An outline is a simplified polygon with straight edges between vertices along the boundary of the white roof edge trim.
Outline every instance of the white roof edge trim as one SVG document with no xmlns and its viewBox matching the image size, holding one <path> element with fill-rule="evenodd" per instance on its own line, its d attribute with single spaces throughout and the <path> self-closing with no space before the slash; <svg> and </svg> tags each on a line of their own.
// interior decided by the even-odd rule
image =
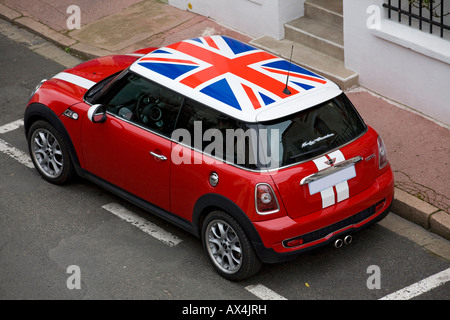
<svg viewBox="0 0 450 320">
<path fill-rule="evenodd" d="M 327 86 L 318 88 L 307 94 L 300 96 L 295 99 L 290 100 L 279 104 L 271 108 L 267 108 L 258 113 L 255 120 L 259 122 L 269 121 L 277 119 L 302 111 L 320 104 L 336 97 L 343 92 L 337 85 L 331 85 Z"/>
<path fill-rule="evenodd" d="M 213 98 L 202 94 L 197 94 L 197 92 L 176 81 L 174 81 L 135 63 L 131 66 L 130 70 L 152 81 L 154 81 L 188 98 L 198 102 L 241 121 L 252 123 L 263 121 L 268 121 L 277 119 L 309 108 L 334 98 L 342 93 L 342 90 L 334 83 L 328 80 L 327 85 L 313 89 L 304 94 L 285 99 L 284 101 L 275 103 L 271 106 L 267 106 L 258 112 L 247 113 L 236 109 Z"/>
<path fill-rule="evenodd" d="M 192 57 L 183 53 L 180 57 L 185 56 L 199 65 L 200 69 L 188 71 L 178 78 L 172 79 L 160 73 L 154 71 L 139 64 L 143 58 L 155 55 L 154 51 L 137 60 L 130 66 L 130 70 L 144 77 L 180 94 L 181 95 L 198 102 L 238 120 L 253 123 L 260 121 L 265 121 L 274 120 L 286 116 L 317 105 L 333 98 L 342 93 L 339 87 L 332 81 L 319 75 L 316 75 L 326 81 L 326 83 L 317 85 L 313 88 L 299 91 L 301 92 L 279 100 L 274 97 L 274 93 L 261 87 L 259 91 L 268 97 L 274 99 L 275 101 L 260 108 L 255 108 L 247 96 L 246 98 L 242 88 L 233 84 L 233 82 L 227 83 L 234 88 L 232 89 L 237 98 L 238 96 L 241 110 L 236 108 L 200 91 L 204 87 L 206 82 L 194 88 L 189 87 L 180 82 L 180 77 L 185 77 L 195 73 L 210 65 L 199 58 Z M 287 61 L 274 55 L 273 59 L 256 62 L 248 67 L 255 69 L 257 65 L 271 61 Z M 280 75 L 270 75 L 263 70 L 259 70 L 264 74 L 268 75 L 279 82 Z M 170 53 L 175 52 L 172 48 L 166 47 L 161 47 L 160 49 Z M 227 80 L 231 80 L 233 74 L 225 73 Z M 184 40 L 197 46 L 201 45 L 192 40 Z M 248 82 L 246 78 L 241 78 L 242 83 Z M 267 51 L 255 48 L 258 52 L 265 52 Z M 255 97 L 261 102 L 261 97 Z M 216 77 L 214 82 L 220 77 Z M 311 83 L 306 78 L 307 83 Z"/>
</svg>

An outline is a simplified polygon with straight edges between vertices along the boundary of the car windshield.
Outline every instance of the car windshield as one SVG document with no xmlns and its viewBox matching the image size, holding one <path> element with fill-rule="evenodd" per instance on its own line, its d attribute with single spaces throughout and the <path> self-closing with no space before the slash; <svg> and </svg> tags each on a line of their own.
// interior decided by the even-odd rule
<svg viewBox="0 0 450 320">
<path fill-rule="evenodd" d="M 368 129 L 345 94 L 341 95 L 317 106 L 277 120 L 259 123 L 258 128 L 260 143 L 259 153 L 264 152 L 263 156 L 259 155 L 259 159 L 265 159 L 265 168 L 271 168 L 282 167 L 309 160 L 313 158 L 350 142 L 364 133 Z"/>
<path fill-rule="evenodd" d="M 103 92 L 105 88 L 107 88 L 110 83 L 124 71 L 125 70 L 121 70 L 121 71 L 115 73 L 107 77 L 100 81 L 87 91 L 84 98 L 86 102 L 93 103 L 98 96 Z"/>
</svg>

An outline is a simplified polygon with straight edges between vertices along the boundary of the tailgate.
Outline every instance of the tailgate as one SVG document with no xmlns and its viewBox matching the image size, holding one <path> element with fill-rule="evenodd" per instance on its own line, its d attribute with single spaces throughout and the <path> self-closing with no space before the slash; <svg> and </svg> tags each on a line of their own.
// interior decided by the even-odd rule
<svg viewBox="0 0 450 320">
<path fill-rule="evenodd" d="M 348 145 L 315 158 L 307 162 L 272 173 L 272 177 L 279 191 L 289 217 L 296 218 L 339 204 L 339 208 L 345 205 L 348 199 L 371 186 L 379 174 L 378 159 L 377 135 L 373 129 L 369 128 L 368 132 Z"/>
</svg>

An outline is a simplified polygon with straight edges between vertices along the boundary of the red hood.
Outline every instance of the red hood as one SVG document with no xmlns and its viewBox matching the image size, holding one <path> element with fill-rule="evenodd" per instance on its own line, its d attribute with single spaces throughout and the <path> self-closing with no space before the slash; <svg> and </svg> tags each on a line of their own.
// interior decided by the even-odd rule
<svg viewBox="0 0 450 320">
<path fill-rule="evenodd" d="M 32 98 L 29 103 L 33 103 L 37 102 L 45 105 L 51 108 L 55 113 L 60 114 L 69 107 L 77 103 L 81 102 L 86 91 L 96 83 L 107 77 L 128 67 L 140 57 L 140 55 L 112 55 L 94 59 L 80 64 L 72 68 L 64 70 L 50 79 L 43 83 L 41 87 Z"/>
<path fill-rule="evenodd" d="M 70 69 L 65 70 L 64 72 L 70 73 L 91 81 L 96 83 L 112 74 L 113 74 L 126 68 L 136 61 L 140 56 L 134 55 L 112 55 L 91 60 L 80 64 Z"/>
</svg>

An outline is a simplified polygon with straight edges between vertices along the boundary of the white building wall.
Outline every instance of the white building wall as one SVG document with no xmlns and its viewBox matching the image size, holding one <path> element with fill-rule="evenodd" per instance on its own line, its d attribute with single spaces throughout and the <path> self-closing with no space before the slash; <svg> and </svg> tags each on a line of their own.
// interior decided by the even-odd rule
<svg viewBox="0 0 450 320">
<path fill-rule="evenodd" d="M 360 85 L 376 92 L 386 97 L 408 106 L 428 116 L 450 126 L 450 41 L 428 33 L 398 23 L 396 19 L 388 20 L 385 10 L 382 6 L 384 0 L 344 0 L 344 33 L 345 63 L 346 67 L 359 73 Z M 377 11 L 380 15 L 377 20 Z M 393 5 L 398 1 L 392 1 Z"/>
<path fill-rule="evenodd" d="M 304 0 L 169 0 L 169 4 L 184 10 L 188 10 L 211 18 L 225 25 L 245 33 L 251 36 L 256 37 L 268 35 L 276 39 L 280 39 L 284 38 L 284 23 L 304 15 Z"/>
</svg>

